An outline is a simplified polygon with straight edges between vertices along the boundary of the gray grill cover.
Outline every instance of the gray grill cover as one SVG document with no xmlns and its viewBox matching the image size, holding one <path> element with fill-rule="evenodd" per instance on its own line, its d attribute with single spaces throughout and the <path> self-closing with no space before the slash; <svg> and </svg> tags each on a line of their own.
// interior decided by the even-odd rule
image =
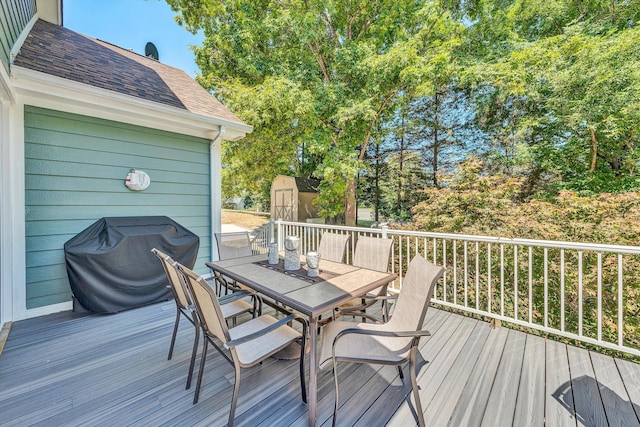
<svg viewBox="0 0 640 427">
<path fill-rule="evenodd" d="M 150 250 L 155 247 L 189 268 L 193 268 L 199 248 L 199 237 L 166 216 L 145 216 L 143 217 L 120 217 L 102 218 L 65 243 L 64 247 L 67 272 L 71 288 L 76 299 L 86 310 L 96 313 L 112 313 L 169 299 L 172 297 L 165 273 L 159 260 Z"/>
</svg>

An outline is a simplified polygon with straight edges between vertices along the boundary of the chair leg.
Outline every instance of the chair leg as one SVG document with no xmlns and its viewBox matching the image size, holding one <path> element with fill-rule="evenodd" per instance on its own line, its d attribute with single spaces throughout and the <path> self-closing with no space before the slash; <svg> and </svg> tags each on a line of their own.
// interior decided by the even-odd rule
<svg viewBox="0 0 640 427">
<path fill-rule="evenodd" d="M 333 372 L 334 376 L 335 392 L 334 410 L 333 414 L 333 418 L 332 427 L 336 426 L 337 415 L 337 411 L 339 403 L 339 389 L 338 380 L 337 363 L 335 359 L 333 361 Z"/>
<path fill-rule="evenodd" d="M 303 330 L 301 340 L 300 368 L 301 390 L 303 403 L 307 403 L 306 389 L 305 378 L 305 367 L 304 362 L 306 350 L 306 342 L 307 328 L 305 323 L 303 323 Z"/>
<path fill-rule="evenodd" d="M 176 337 L 180 319 L 181 314 L 180 310 L 176 307 L 176 319 L 174 325 L 173 333 L 172 337 L 168 356 L 168 360 L 171 360 L 175 342 Z"/>
<path fill-rule="evenodd" d="M 235 371 L 235 379 L 231 405 L 230 410 L 228 423 L 228 427 L 233 427 L 238 396 L 239 392 L 240 380 L 241 373 L 240 370 L 240 366 L 236 363 L 234 363 Z"/>
<path fill-rule="evenodd" d="M 403 380 L 404 380 L 404 376 L 402 367 L 401 365 L 397 365 L 397 367 L 400 379 Z"/>
<path fill-rule="evenodd" d="M 205 335 L 203 338 L 204 343 L 203 344 L 203 348 L 201 358 L 200 369 L 198 375 L 194 397 L 193 404 L 195 404 L 198 402 L 200 389 L 206 360 L 208 345 L 208 340 Z"/>
<path fill-rule="evenodd" d="M 420 427 L 424 427 L 425 425 L 424 416 L 422 410 L 417 381 L 415 370 L 415 359 L 417 351 L 417 347 L 413 346 L 411 350 L 410 357 L 410 373 L 415 404 L 415 408 L 417 413 Z"/>
<path fill-rule="evenodd" d="M 199 341 L 200 326 L 199 325 L 198 320 L 195 315 L 194 317 L 195 335 L 191 358 L 188 376 L 186 387 L 187 391 L 190 388 L 194 369 L 197 352 L 197 348 Z"/>
</svg>

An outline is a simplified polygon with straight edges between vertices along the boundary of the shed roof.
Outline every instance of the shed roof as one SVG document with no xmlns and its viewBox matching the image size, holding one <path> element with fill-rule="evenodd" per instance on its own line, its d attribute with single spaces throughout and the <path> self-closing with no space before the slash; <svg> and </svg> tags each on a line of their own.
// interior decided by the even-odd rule
<svg viewBox="0 0 640 427">
<path fill-rule="evenodd" d="M 42 20 L 37 20 L 14 61 L 14 65 L 81 83 L 181 109 L 200 115 L 212 117 L 244 125 L 245 124 L 214 97 L 183 71 L 103 41 L 80 34 L 68 29 Z"/>
<path fill-rule="evenodd" d="M 314 178 L 307 178 L 295 177 L 296 185 L 299 192 L 317 193 L 321 180 Z"/>
</svg>

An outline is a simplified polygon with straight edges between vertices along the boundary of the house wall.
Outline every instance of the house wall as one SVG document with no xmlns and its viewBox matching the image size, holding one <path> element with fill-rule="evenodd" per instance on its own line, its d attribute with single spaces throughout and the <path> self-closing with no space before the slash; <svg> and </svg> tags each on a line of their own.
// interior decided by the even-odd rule
<svg viewBox="0 0 640 427">
<path fill-rule="evenodd" d="M 209 140 L 101 119 L 29 106 L 25 106 L 24 125 L 26 265 L 26 308 L 31 309 L 68 301 L 71 297 L 64 261 L 63 246 L 65 242 L 101 217 L 114 216 L 167 215 L 200 236 L 200 250 L 196 264 L 198 272 L 205 274 L 204 262 L 211 259 L 210 163 Z M 125 176 L 132 168 L 144 170 L 151 177 L 151 185 L 147 190 L 140 192 L 129 191 L 124 185 Z"/>
<path fill-rule="evenodd" d="M 18 39 L 21 33 L 36 12 L 36 0 L 2 0 L 0 3 L 0 59 L 5 70 L 8 74 L 10 61 L 11 51 L 15 43 Z"/>
</svg>

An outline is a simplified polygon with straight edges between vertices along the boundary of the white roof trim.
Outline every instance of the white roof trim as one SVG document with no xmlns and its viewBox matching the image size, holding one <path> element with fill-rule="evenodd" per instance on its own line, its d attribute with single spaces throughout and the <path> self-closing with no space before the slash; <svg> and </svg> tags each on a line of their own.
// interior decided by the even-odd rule
<svg viewBox="0 0 640 427">
<path fill-rule="evenodd" d="M 198 114 L 182 109 L 146 100 L 105 89 L 13 65 L 11 69 L 11 75 L 15 91 L 25 105 L 30 105 L 111 120 L 204 138 L 212 139 L 217 135 L 220 125 L 225 127 L 225 140 L 238 140 L 252 131 L 252 127 L 248 125 Z"/>
</svg>

